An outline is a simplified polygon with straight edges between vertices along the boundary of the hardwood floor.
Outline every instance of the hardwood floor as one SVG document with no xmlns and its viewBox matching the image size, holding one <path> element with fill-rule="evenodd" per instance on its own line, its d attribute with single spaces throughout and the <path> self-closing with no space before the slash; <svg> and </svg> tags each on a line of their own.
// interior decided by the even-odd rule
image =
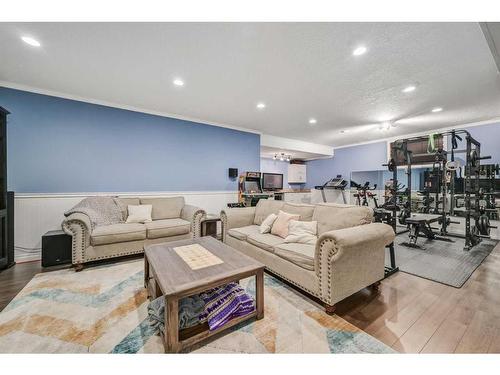
<svg viewBox="0 0 500 375">
<path fill-rule="evenodd" d="M 393 348 L 399 352 L 408 353 L 500 353 L 500 243 L 485 260 L 461 289 L 451 287 L 401 272 L 395 274 L 382 282 L 380 295 L 373 295 L 367 289 L 359 292 L 338 304 L 337 314 Z"/>
<path fill-rule="evenodd" d="M 336 313 L 348 321 L 400 352 L 409 353 L 500 353 L 500 242 L 492 252 L 475 272 L 462 288 L 458 289 L 401 272 L 397 273 L 382 281 L 379 295 L 366 288 L 338 304 Z M 10 269 L 0 272 L 0 311 L 4 308 L 8 303 L 36 273 L 43 272 L 39 262 L 31 262 L 17 265 Z"/>
</svg>

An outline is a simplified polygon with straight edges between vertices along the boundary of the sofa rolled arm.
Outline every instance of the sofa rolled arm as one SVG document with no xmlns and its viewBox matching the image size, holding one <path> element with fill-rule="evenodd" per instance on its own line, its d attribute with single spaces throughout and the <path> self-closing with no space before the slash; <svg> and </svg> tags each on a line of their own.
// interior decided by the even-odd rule
<svg viewBox="0 0 500 375">
<path fill-rule="evenodd" d="M 83 263 L 85 250 L 90 244 L 90 237 L 92 230 L 91 221 L 89 217 L 82 213 L 73 213 L 64 219 L 62 223 L 62 230 L 67 234 L 72 236 L 72 264 L 78 264 Z"/>
<path fill-rule="evenodd" d="M 228 230 L 232 228 L 237 228 L 252 225 L 254 221 L 256 207 L 245 207 L 243 208 L 230 208 L 221 211 L 220 215 L 222 224 L 222 238 L 224 243 L 226 240 L 226 235 Z"/>
<path fill-rule="evenodd" d="M 206 216 L 206 211 L 198 207 L 191 205 L 186 204 L 181 211 L 181 219 L 191 222 L 191 231 L 193 238 L 197 238 L 201 236 L 201 223 L 202 219 Z"/>
<path fill-rule="evenodd" d="M 323 298 L 331 305 L 364 288 L 384 278 L 385 254 L 385 247 L 394 241 L 395 234 L 391 226 L 381 223 L 372 223 L 338 230 L 332 230 L 321 235 L 316 245 L 315 254 L 315 270 L 320 282 L 320 292 Z"/>
</svg>

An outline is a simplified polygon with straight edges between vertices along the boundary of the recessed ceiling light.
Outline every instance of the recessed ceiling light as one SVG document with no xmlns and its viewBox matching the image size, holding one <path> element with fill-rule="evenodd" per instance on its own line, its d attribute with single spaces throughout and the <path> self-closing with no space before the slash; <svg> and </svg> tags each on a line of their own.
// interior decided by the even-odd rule
<svg viewBox="0 0 500 375">
<path fill-rule="evenodd" d="M 266 104 L 261 102 L 256 105 L 257 109 L 263 110 L 262 109 L 266 108 Z"/>
<path fill-rule="evenodd" d="M 315 118 L 311 118 L 310 120 L 309 118 L 309 124 L 313 125 L 317 123 L 317 120 Z"/>
<path fill-rule="evenodd" d="M 436 107 L 432 109 L 431 112 L 435 113 L 440 112 L 444 109 L 440 107 Z"/>
<path fill-rule="evenodd" d="M 367 52 L 367 48 L 364 46 L 360 46 L 353 50 L 353 54 L 354 56 L 358 56 L 362 55 Z"/>
<path fill-rule="evenodd" d="M 389 122 L 385 122 L 380 125 L 379 130 L 386 131 L 388 131 L 391 127 L 391 123 Z"/>
<path fill-rule="evenodd" d="M 21 39 L 26 43 L 30 45 L 35 47 L 39 47 L 41 46 L 40 42 L 33 38 L 27 36 L 23 36 Z"/>
<path fill-rule="evenodd" d="M 408 93 L 412 92 L 416 90 L 416 86 L 412 85 L 406 87 L 401 91 L 404 93 Z"/>
<path fill-rule="evenodd" d="M 181 79 L 178 78 L 173 80 L 173 84 L 177 86 L 184 86 L 184 81 Z"/>
</svg>

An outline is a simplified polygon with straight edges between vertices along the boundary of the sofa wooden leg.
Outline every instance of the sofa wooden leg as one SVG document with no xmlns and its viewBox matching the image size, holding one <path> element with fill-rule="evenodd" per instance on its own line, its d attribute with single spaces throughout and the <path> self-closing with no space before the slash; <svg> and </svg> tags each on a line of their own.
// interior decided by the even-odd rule
<svg viewBox="0 0 500 375">
<path fill-rule="evenodd" d="M 75 268 L 75 272 L 79 272 L 83 270 L 84 266 L 83 264 L 77 264 L 73 267 Z"/>
<path fill-rule="evenodd" d="M 325 309 L 325 312 L 329 315 L 333 315 L 336 309 L 336 306 L 334 305 L 329 305 L 325 303 L 324 305 Z"/>
<path fill-rule="evenodd" d="M 382 282 L 378 281 L 370 285 L 370 287 L 374 292 L 378 292 L 380 291 L 380 287 L 381 283 Z"/>
</svg>

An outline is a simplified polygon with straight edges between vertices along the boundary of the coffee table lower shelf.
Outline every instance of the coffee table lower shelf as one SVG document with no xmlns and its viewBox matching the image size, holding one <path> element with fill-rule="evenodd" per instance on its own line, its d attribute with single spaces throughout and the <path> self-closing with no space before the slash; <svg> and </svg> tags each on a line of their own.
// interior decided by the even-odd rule
<svg viewBox="0 0 500 375">
<path fill-rule="evenodd" d="M 249 321 L 257 318 L 257 312 L 256 311 L 244 316 L 236 318 L 232 320 L 223 326 L 215 330 L 211 331 L 209 329 L 208 323 L 199 324 L 193 327 L 188 328 L 179 330 L 179 334 L 178 349 L 176 352 L 180 352 L 194 345 L 211 337 L 219 334 L 229 329 L 230 328 L 248 320 Z M 160 335 L 164 343 L 166 343 L 164 333 L 160 331 Z M 165 348 L 165 352 L 169 352 L 166 347 Z"/>
</svg>

